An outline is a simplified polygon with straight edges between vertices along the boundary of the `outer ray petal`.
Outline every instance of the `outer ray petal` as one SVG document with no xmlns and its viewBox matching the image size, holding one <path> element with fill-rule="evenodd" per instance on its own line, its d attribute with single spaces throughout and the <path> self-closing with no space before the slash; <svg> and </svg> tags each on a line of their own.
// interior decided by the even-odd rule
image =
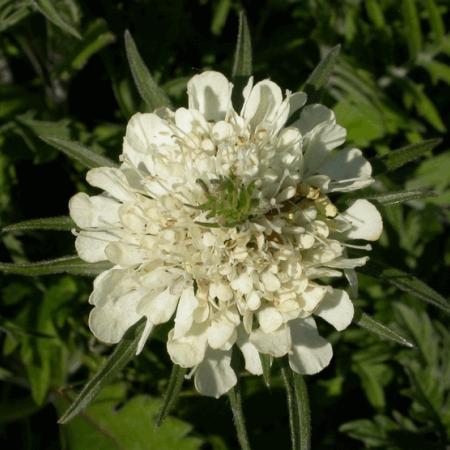
<svg viewBox="0 0 450 450">
<path fill-rule="evenodd" d="M 327 293 L 317 309 L 315 310 L 314 314 L 325 320 L 336 328 L 336 330 L 341 331 L 348 327 L 352 321 L 354 313 L 354 306 L 348 295 L 344 290 L 334 289 L 331 293 Z"/>
<path fill-rule="evenodd" d="M 245 369 L 249 372 L 255 375 L 261 375 L 263 372 L 262 365 L 258 350 L 255 346 L 250 340 L 249 336 L 241 325 L 238 330 L 238 336 L 237 343 L 243 355 L 245 363 Z"/>
<path fill-rule="evenodd" d="M 80 258 L 91 263 L 108 260 L 105 251 L 108 244 L 112 241 L 116 241 L 118 238 L 116 235 L 106 231 L 80 231 L 75 242 L 75 247 Z"/>
<path fill-rule="evenodd" d="M 288 328 L 285 324 L 277 330 L 271 333 L 265 333 L 260 329 L 253 331 L 250 335 L 250 341 L 260 353 L 269 354 L 275 357 L 279 357 L 283 356 L 289 352 L 291 348 L 291 335 Z"/>
<path fill-rule="evenodd" d="M 237 378 L 235 373 L 231 366 L 231 351 L 212 350 L 208 350 L 203 361 L 198 367 L 195 373 L 195 378 L 194 380 L 196 389 L 202 394 L 208 396 L 218 398 L 223 394 L 230 390 L 237 382 Z"/>
<path fill-rule="evenodd" d="M 121 204 L 114 200 L 103 195 L 93 196 L 89 196 L 84 193 L 79 193 L 70 198 L 69 205 L 70 215 L 78 227 L 83 228 L 111 227 L 119 223 L 119 216 L 118 211 Z"/>
<path fill-rule="evenodd" d="M 293 320 L 288 323 L 292 340 L 292 350 L 289 356 L 289 362 L 291 369 L 298 373 L 311 375 L 319 372 L 327 366 L 330 362 L 333 354 L 331 345 L 323 338 L 318 333 L 314 319 L 308 318 L 306 319 L 299 319 Z"/>
<path fill-rule="evenodd" d="M 346 232 L 346 236 L 350 239 L 362 239 L 370 241 L 378 240 L 383 230 L 383 225 L 381 216 L 376 207 L 368 201 L 363 199 L 359 199 L 354 202 L 341 216 L 351 224 L 351 228 Z"/>
<path fill-rule="evenodd" d="M 207 71 L 195 76 L 189 81 L 187 86 L 189 102 L 189 109 L 193 109 L 197 110 L 204 116 L 207 121 L 215 121 L 224 120 L 226 113 L 231 109 L 231 96 L 232 86 L 224 75 L 218 72 L 211 71 Z"/>
<path fill-rule="evenodd" d="M 174 339 L 172 329 L 169 333 L 167 344 L 167 350 L 173 362 L 183 367 L 188 368 L 194 367 L 200 363 L 204 358 L 207 347 L 207 324 L 194 324 L 191 328 L 188 333 L 178 339 Z"/>
<path fill-rule="evenodd" d="M 320 173 L 328 176 L 332 179 L 329 191 L 334 192 L 336 191 L 345 192 L 361 189 L 373 183 L 372 172 L 372 168 L 370 164 L 362 155 L 361 150 L 354 148 L 349 148 L 333 152 L 326 158 L 320 169 Z"/>
<path fill-rule="evenodd" d="M 249 95 L 242 113 L 242 115 L 251 125 L 253 129 L 259 124 L 263 122 L 267 122 L 270 123 L 276 119 L 279 111 L 279 108 L 282 103 L 282 92 L 279 86 L 270 80 L 264 80 L 257 83 L 252 89 Z"/>
</svg>

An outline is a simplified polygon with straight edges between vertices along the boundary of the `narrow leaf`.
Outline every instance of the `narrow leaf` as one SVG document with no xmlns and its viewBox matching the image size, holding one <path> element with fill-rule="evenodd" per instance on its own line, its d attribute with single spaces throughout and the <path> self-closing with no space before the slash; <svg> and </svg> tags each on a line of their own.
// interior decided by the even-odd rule
<svg viewBox="0 0 450 450">
<path fill-rule="evenodd" d="M 65 231 L 69 231 L 77 226 L 70 217 L 66 216 L 59 216 L 57 217 L 41 218 L 28 220 L 5 226 L 2 230 L 4 232 L 25 231 L 38 230 L 48 230 Z"/>
<path fill-rule="evenodd" d="M 33 4 L 38 11 L 42 14 L 51 22 L 59 28 L 69 34 L 70 34 L 78 39 L 81 39 L 81 35 L 79 33 L 72 24 L 67 23 L 67 21 L 61 17 L 51 0 L 34 0 Z"/>
<path fill-rule="evenodd" d="M 252 50 L 251 37 L 247 19 L 244 9 L 239 12 L 239 24 L 236 48 L 234 57 L 234 61 L 232 73 L 232 77 L 233 79 L 241 77 L 249 78 L 252 74 Z"/>
<path fill-rule="evenodd" d="M 139 53 L 135 43 L 129 31 L 125 30 L 125 40 L 126 52 L 128 61 L 132 75 L 139 93 L 151 112 L 159 107 L 170 106 L 170 100 L 162 89 L 157 85 Z"/>
<path fill-rule="evenodd" d="M 331 49 L 315 68 L 306 81 L 302 89 L 308 96 L 308 103 L 312 103 L 317 102 L 321 98 L 323 91 L 334 69 L 339 55 L 341 46 L 337 45 Z"/>
<path fill-rule="evenodd" d="M 373 158 L 371 161 L 376 174 L 393 171 L 396 170 L 406 164 L 417 159 L 426 153 L 432 150 L 442 142 L 442 139 L 436 138 L 438 139 L 430 139 L 414 144 L 409 145 L 396 150 L 392 151 L 387 154 L 380 157 Z"/>
<path fill-rule="evenodd" d="M 311 450 L 311 429 L 309 401 L 307 387 L 303 377 L 292 370 L 286 358 L 284 358 L 282 364 L 281 372 L 286 392 L 289 414 L 289 418 L 291 437 L 292 450 Z"/>
<path fill-rule="evenodd" d="M 30 4 L 29 0 L 13 0 L 15 1 L 7 2 L 0 2 L 0 33 L 15 25 L 27 17 L 31 13 Z"/>
<path fill-rule="evenodd" d="M 379 0 L 365 0 L 365 5 L 367 14 L 370 19 L 376 28 L 380 29 L 384 28 L 386 24 L 382 9 L 378 1 Z"/>
<path fill-rule="evenodd" d="M 429 303 L 447 312 L 450 312 L 450 304 L 446 299 L 433 289 L 414 276 L 399 269 L 388 267 L 373 261 L 369 261 L 365 266 L 358 269 L 361 272 L 374 277 L 383 282 L 390 284 L 400 290 Z"/>
<path fill-rule="evenodd" d="M 65 78 L 69 77 L 70 73 L 81 69 L 93 55 L 114 41 L 115 37 L 109 30 L 105 20 L 101 19 L 93 20 L 84 31 L 82 41 L 76 43 L 64 56 L 62 60 L 55 69 L 56 74 Z"/>
<path fill-rule="evenodd" d="M 418 115 L 426 120 L 437 130 L 442 133 L 446 131 L 446 127 L 442 119 L 438 109 L 430 98 L 428 97 L 424 91 L 424 85 L 418 84 L 406 77 L 402 77 L 397 80 L 398 84 L 405 88 L 409 95 L 412 102 L 413 102 Z"/>
<path fill-rule="evenodd" d="M 412 348 L 415 346 L 406 339 L 391 329 L 379 322 L 374 319 L 365 313 L 360 311 L 356 311 L 354 318 L 354 323 L 363 328 L 371 332 L 389 340 L 394 341 L 404 346 Z"/>
<path fill-rule="evenodd" d="M 175 405 L 179 395 L 185 376 L 187 369 L 184 368 L 174 363 L 171 373 L 167 389 L 164 396 L 163 403 L 157 417 L 156 422 L 156 426 L 160 427 L 164 420 L 170 412 Z"/>
<path fill-rule="evenodd" d="M 104 386 L 110 382 L 114 376 L 118 374 L 136 354 L 137 347 L 145 326 L 146 318 L 143 318 L 129 329 L 122 339 L 116 346 L 114 350 L 103 366 L 84 387 L 76 398 L 59 420 L 58 423 L 63 424 L 68 422 L 89 406 Z"/>
<path fill-rule="evenodd" d="M 231 0 L 219 0 L 215 9 L 213 17 L 211 24 L 211 32 L 215 35 L 219 35 L 222 31 L 230 12 L 231 6 Z"/>
<path fill-rule="evenodd" d="M 406 40 L 407 40 L 410 58 L 413 61 L 415 61 L 422 47 L 422 35 L 420 23 L 417 9 L 416 5 L 415 0 L 403 0 L 402 5 L 404 24 L 405 25 L 404 29 L 407 33 Z"/>
<path fill-rule="evenodd" d="M 57 274 L 66 273 L 76 275 L 94 276 L 112 267 L 109 261 L 104 261 L 96 263 L 89 263 L 82 260 L 76 256 L 68 256 L 65 257 L 37 262 L 25 263 L 4 263 L 0 262 L 0 271 L 9 274 L 31 276 L 35 276 Z"/>
<path fill-rule="evenodd" d="M 228 392 L 228 396 L 232 412 L 237 435 L 241 450 L 251 450 L 251 449 L 246 429 L 244 413 L 242 407 L 242 398 L 240 389 L 239 382 Z"/>
<path fill-rule="evenodd" d="M 408 201 L 421 199 L 430 197 L 434 197 L 438 195 L 435 191 L 430 190 L 426 190 L 418 189 L 420 190 L 403 191 L 393 192 L 389 192 L 371 195 L 364 198 L 375 201 L 382 205 L 387 206 L 393 205 Z"/>
<path fill-rule="evenodd" d="M 422 376 L 421 376 L 406 365 L 403 366 L 408 375 L 413 392 L 414 392 L 416 401 L 422 404 L 422 408 L 427 411 L 432 418 L 436 428 L 436 430 L 440 437 L 442 442 L 444 442 L 447 436 L 446 425 L 445 420 L 439 408 L 433 400 L 430 390 L 425 388 L 426 384 L 425 384 Z"/>
<path fill-rule="evenodd" d="M 51 137 L 39 136 L 45 142 L 88 168 L 103 167 L 117 167 L 118 165 L 112 160 L 106 157 L 96 153 L 80 144 L 80 143 Z"/>
<path fill-rule="evenodd" d="M 445 37 L 445 29 L 443 19 L 435 0 L 426 0 L 426 4 L 428 15 L 428 20 L 435 39 L 437 44 L 441 44 Z"/>
</svg>

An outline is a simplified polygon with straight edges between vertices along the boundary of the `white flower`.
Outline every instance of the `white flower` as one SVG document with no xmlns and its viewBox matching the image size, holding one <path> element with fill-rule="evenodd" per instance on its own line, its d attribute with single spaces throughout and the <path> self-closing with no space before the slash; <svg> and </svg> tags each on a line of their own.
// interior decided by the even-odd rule
<svg viewBox="0 0 450 450">
<path fill-rule="evenodd" d="M 145 316 L 147 325 L 139 347 L 140 351 L 153 327 L 174 317 L 174 325 L 168 336 L 167 348 L 173 362 L 195 372 L 195 386 L 203 394 L 218 397 L 236 384 L 236 376 L 230 364 L 232 347 L 236 344 L 244 356 L 246 369 L 253 374 L 262 374 L 260 353 L 278 357 L 287 355 L 293 371 L 304 374 L 316 374 L 330 363 L 332 346 L 318 334 L 314 316 L 320 317 L 338 330 L 344 330 L 352 321 L 353 305 L 347 293 L 322 282 L 323 278 L 338 277 L 344 273 L 354 283 L 353 269 L 366 263 L 367 257 L 348 258 L 346 247 L 368 250 L 369 245 L 349 245 L 348 239 L 378 240 L 382 230 L 382 219 L 375 207 L 366 200 L 357 200 L 345 211 L 339 212 L 330 198 L 337 192 L 347 192 L 365 187 L 372 182 L 370 165 L 357 148 L 335 149 L 345 142 L 346 130 L 336 123 L 333 111 L 318 103 L 304 107 L 305 93 L 283 93 L 275 83 L 265 80 L 253 85 L 252 77 L 243 92 L 243 108 L 236 112 L 231 102 L 232 84 L 219 72 L 205 72 L 193 77 L 188 84 L 189 107 L 134 115 L 127 126 L 120 168 L 95 168 L 87 173 L 87 182 L 105 192 L 92 198 L 81 192 L 70 200 L 70 213 L 78 228 L 76 246 L 79 256 L 89 262 L 108 260 L 115 266 L 96 278 L 90 301 L 94 306 L 89 321 L 93 333 L 104 342 L 117 344 L 129 327 Z M 299 118 L 289 126 L 285 124 L 294 114 Z"/>
</svg>

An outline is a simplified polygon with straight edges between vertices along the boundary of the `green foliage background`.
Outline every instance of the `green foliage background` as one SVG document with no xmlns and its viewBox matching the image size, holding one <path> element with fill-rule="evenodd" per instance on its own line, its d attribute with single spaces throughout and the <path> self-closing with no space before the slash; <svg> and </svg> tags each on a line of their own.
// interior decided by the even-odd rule
<svg viewBox="0 0 450 450">
<path fill-rule="evenodd" d="M 399 269 L 414 273 L 448 299 L 449 293 L 450 242 L 447 226 L 450 219 L 450 141 L 447 132 L 450 116 L 450 8 L 449 0 L 265 0 L 259 1 L 209 0 L 0 0 L 0 226 L 26 219 L 67 214 L 67 199 L 77 191 L 88 191 L 83 167 L 40 140 L 42 136 L 79 141 L 100 154 L 117 160 L 127 121 L 134 112 L 147 110 L 136 90 L 126 61 L 123 34 L 129 28 L 141 54 L 156 80 L 175 105 L 184 105 L 186 80 L 206 67 L 231 73 L 237 26 L 237 10 L 246 7 L 254 45 L 254 73 L 258 79 L 269 77 L 286 88 L 298 91 L 323 54 L 340 42 L 341 54 L 322 101 L 335 109 L 339 122 L 348 129 L 349 142 L 363 149 L 368 157 L 384 155 L 401 146 L 440 136 L 444 142 L 420 160 L 377 178 L 376 192 L 423 188 L 435 190 L 439 196 L 381 208 L 386 228 L 381 241 L 374 246 L 373 257 Z M 163 347 L 167 330 L 161 328 L 144 350 L 86 412 L 67 425 L 57 427 L 56 420 L 82 386 L 112 350 L 93 339 L 86 324 L 91 278 L 65 275 L 31 278 L 7 275 L 0 277 L 0 347 L 0 444 L 4 449 L 137 450 L 236 449 L 237 443 L 226 399 L 214 400 L 197 396 L 190 382 L 186 382 L 174 414 L 157 430 L 153 425 L 172 367 Z M 312 406 L 313 449 L 445 449 L 450 443 L 450 338 L 448 314 L 369 275 L 360 275 L 360 294 L 357 305 L 413 342 L 416 348 L 406 349 L 353 326 L 341 334 L 324 327 L 323 333 L 332 340 L 335 356 L 331 365 L 319 375 L 307 379 Z M 290 448 L 286 403 L 279 375 L 275 373 L 269 390 L 256 377 L 244 377 L 244 406 L 251 438 L 255 449 Z M 73 236 L 66 232 L 30 232 L 3 233 L 0 237 L 0 261 L 15 262 L 33 261 L 74 253 Z"/>
</svg>

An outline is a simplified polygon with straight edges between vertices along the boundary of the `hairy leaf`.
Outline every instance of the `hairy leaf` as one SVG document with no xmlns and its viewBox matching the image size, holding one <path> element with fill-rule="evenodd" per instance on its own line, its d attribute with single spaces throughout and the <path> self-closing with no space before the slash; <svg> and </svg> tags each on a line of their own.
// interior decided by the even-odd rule
<svg viewBox="0 0 450 450">
<path fill-rule="evenodd" d="M 448 301 L 436 291 L 414 276 L 399 269 L 386 266 L 371 260 L 365 266 L 358 269 L 361 272 L 374 277 L 383 282 L 389 283 L 398 289 L 403 291 L 415 297 L 425 301 L 447 312 L 450 312 L 450 305 Z"/>
<path fill-rule="evenodd" d="M 241 10 L 239 14 L 239 25 L 236 48 L 234 57 L 234 61 L 232 73 L 232 77 L 233 79 L 241 77 L 247 78 L 252 75 L 252 50 L 251 37 L 245 11 Z"/>
<path fill-rule="evenodd" d="M 434 197 L 438 195 L 435 191 L 421 189 L 417 190 L 404 191 L 392 192 L 388 192 L 377 194 L 370 195 L 365 197 L 366 199 L 375 201 L 382 205 L 386 206 L 393 205 L 408 201 L 421 199 L 425 198 Z"/>
<path fill-rule="evenodd" d="M 433 149 L 441 143 L 442 139 L 436 138 L 438 139 L 430 139 L 418 143 L 412 144 L 390 152 L 380 157 L 373 158 L 371 161 L 376 175 L 386 172 L 390 172 L 395 170 L 410 162 L 414 161 Z"/>
<path fill-rule="evenodd" d="M 89 406 L 104 386 L 110 382 L 114 376 L 118 374 L 135 355 L 139 341 L 144 330 L 146 318 L 143 318 L 130 328 L 126 333 L 122 339 L 116 346 L 107 361 L 88 383 L 84 387 L 77 397 L 57 422 L 63 424 L 68 422 Z"/>
<path fill-rule="evenodd" d="M 66 216 L 59 216 L 57 217 L 41 218 L 28 220 L 5 226 L 2 229 L 3 232 L 25 231 L 40 230 L 48 230 L 65 231 L 69 231 L 77 226 L 70 217 Z"/>
<path fill-rule="evenodd" d="M 43 141 L 62 152 L 71 158 L 79 162 L 87 168 L 104 167 L 116 167 L 119 165 L 112 160 L 102 155 L 96 153 L 90 150 L 79 143 L 55 138 L 52 137 L 40 136 Z"/>
<path fill-rule="evenodd" d="M 36 276 L 66 273 L 76 275 L 94 276 L 112 267 L 110 262 L 104 261 L 96 263 L 88 263 L 75 256 L 67 256 L 65 257 L 37 262 L 23 263 L 0 263 L 0 271 L 9 274 L 31 276 Z"/>
<path fill-rule="evenodd" d="M 174 363 L 171 373 L 168 385 L 164 396 L 163 403 L 159 412 L 156 422 L 157 427 L 160 427 L 167 416 L 175 405 L 179 395 L 185 376 L 187 369 L 184 368 Z"/>
<path fill-rule="evenodd" d="M 150 110 L 152 111 L 160 107 L 170 106 L 170 100 L 162 89 L 157 85 L 139 53 L 135 43 L 129 31 L 125 30 L 125 40 L 126 52 L 130 69 L 138 91 L 144 101 Z"/>
<path fill-rule="evenodd" d="M 302 88 L 308 96 L 308 103 L 313 103 L 319 101 L 322 95 L 324 87 L 326 86 L 336 64 L 340 51 L 340 44 L 331 49 L 319 63 L 310 75 Z"/>
<path fill-rule="evenodd" d="M 73 24 L 68 23 L 59 13 L 54 4 L 51 0 L 34 0 L 33 4 L 37 10 L 41 13 L 51 22 L 55 25 L 62 30 L 78 39 L 83 39 Z"/>
<path fill-rule="evenodd" d="M 412 348 L 414 345 L 397 333 L 383 324 L 374 319 L 365 313 L 358 311 L 354 315 L 354 323 L 363 328 L 371 332 L 389 340 L 396 342 L 404 346 Z"/>
</svg>

